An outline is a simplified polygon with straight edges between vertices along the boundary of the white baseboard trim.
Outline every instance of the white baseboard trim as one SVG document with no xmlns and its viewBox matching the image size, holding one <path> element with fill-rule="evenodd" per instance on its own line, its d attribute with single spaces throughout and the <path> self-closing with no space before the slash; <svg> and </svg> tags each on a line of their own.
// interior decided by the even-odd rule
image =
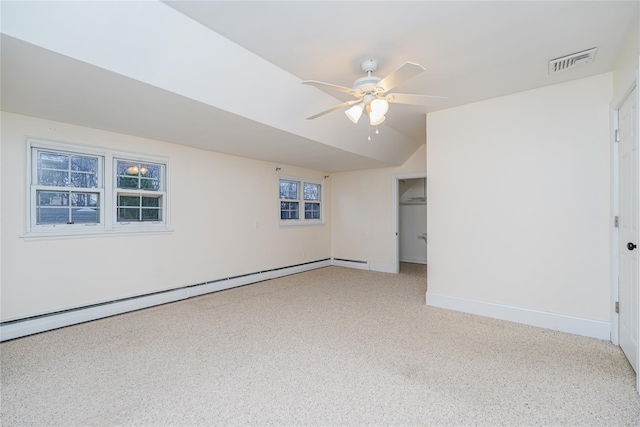
<svg viewBox="0 0 640 427">
<path fill-rule="evenodd" d="M 396 272 L 395 268 L 390 264 L 378 263 L 371 262 L 370 265 L 370 270 L 379 272 L 395 274 Z"/>
<path fill-rule="evenodd" d="M 350 268 L 364 270 L 369 270 L 370 268 L 369 262 L 366 261 L 350 260 L 338 258 L 332 258 L 331 264 L 334 266 Z"/>
<path fill-rule="evenodd" d="M 427 291 L 426 296 L 426 304 L 430 306 L 458 311 L 503 320 L 545 328 L 604 340 L 610 340 L 610 322 L 601 321 L 548 312 L 475 300 Z"/>
<path fill-rule="evenodd" d="M 201 295 L 298 273 L 315 269 L 330 266 L 331 260 L 327 259 L 318 261 L 225 279 L 205 283 L 141 296 L 58 312 L 25 319 L 6 322 L 0 325 L 0 341 L 4 341 L 59 328 L 154 306 L 182 300 Z"/>
<path fill-rule="evenodd" d="M 425 265 L 427 264 L 426 260 L 410 259 L 402 259 L 401 257 L 400 262 L 419 264 Z"/>
<path fill-rule="evenodd" d="M 350 260 L 338 258 L 332 258 L 332 265 L 335 266 L 350 268 L 363 270 L 367 270 L 388 273 L 395 274 L 396 272 L 392 265 L 388 264 L 354 260 Z"/>
</svg>

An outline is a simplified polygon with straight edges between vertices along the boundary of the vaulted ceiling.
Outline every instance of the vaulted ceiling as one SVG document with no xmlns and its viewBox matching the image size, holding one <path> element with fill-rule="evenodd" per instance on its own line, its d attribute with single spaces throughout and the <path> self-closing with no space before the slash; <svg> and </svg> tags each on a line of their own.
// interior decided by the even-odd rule
<svg viewBox="0 0 640 427">
<path fill-rule="evenodd" d="M 400 165 L 425 141 L 425 113 L 610 71 L 622 45 L 639 16 L 638 1 L 497 2 L 483 1 L 280 2 L 262 1 L 70 2 L 1 2 L 2 18 L 1 110 L 203 148 L 231 154 L 328 171 L 334 171 Z M 448 100 L 426 107 L 392 104 L 379 134 L 368 141 L 369 128 L 363 121 L 354 126 L 339 110 L 311 121 L 305 118 L 348 99 L 339 93 L 326 93 L 299 83 L 309 78 L 348 87 L 363 74 L 359 65 L 366 59 L 377 59 L 379 67 L 375 74 L 383 77 L 409 60 L 423 65 L 427 71 L 399 86 L 397 92 L 447 96 Z M 548 74 L 548 60 L 594 47 L 599 48 L 592 64 L 556 74 Z"/>
</svg>

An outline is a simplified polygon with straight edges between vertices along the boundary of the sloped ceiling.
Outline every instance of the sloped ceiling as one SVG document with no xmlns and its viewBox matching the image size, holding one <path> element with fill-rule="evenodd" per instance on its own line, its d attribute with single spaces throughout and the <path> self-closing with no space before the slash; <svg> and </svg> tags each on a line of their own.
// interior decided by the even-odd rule
<svg viewBox="0 0 640 427">
<path fill-rule="evenodd" d="M 336 171 L 400 165 L 425 141 L 425 114 L 430 111 L 608 72 L 632 26 L 638 22 L 638 1 L 470 2 L 445 1 L 409 2 L 226 2 L 222 1 L 136 2 L 2 2 L 2 40 L 1 101 L 3 110 L 249 157 L 327 171 Z M 342 101 L 341 94 L 328 94 L 299 82 L 310 78 L 349 87 L 361 75 L 360 62 L 370 58 L 379 60 L 377 75 L 384 76 L 407 61 L 421 63 L 428 71 L 396 88 L 398 92 L 448 96 L 447 101 L 429 108 L 393 104 L 378 134 L 369 141 L 366 123 L 352 124 L 338 111 L 308 122 L 305 118 Z M 547 60 L 597 46 L 596 61 L 587 66 L 551 76 L 547 72 Z"/>
</svg>

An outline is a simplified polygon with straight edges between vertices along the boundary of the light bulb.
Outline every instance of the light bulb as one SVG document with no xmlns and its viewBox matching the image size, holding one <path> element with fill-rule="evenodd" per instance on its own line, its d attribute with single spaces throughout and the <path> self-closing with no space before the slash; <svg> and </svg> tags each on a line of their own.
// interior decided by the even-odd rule
<svg viewBox="0 0 640 427">
<path fill-rule="evenodd" d="M 139 169 L 138 166 L 134 165 L 132 166 L 131 166 L 125 171 L 129 174 L 136 175 L 139 173 Z"/>
<path fill-rule="evenodd" d="M 347 110 L 345 112 L 346 115 L 352 122 L 357 124 L 358 121 L 362 114 L 364 107 L 364 103 L 360 103 L 353 106 Z"/>
<path fill-rule="evenodd" d="M 147 167 L 141 166 L 139 170 L 140 174 L 142 175 L 146 175 L 148 171 Z"/>
</svg>

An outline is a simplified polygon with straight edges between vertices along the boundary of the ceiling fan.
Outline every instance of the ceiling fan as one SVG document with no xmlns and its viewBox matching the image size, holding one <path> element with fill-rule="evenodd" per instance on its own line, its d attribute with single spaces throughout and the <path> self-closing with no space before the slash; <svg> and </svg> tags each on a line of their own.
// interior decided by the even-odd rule
<svg viewBox="0 0 640 427">
<path fill-rule="evenodd" d="M 430 105 L 433 99 L 446 99 L 446 97 L 414 94 L 387 93 L 392 89 L 402 83 L 424 72 L 425 68 L 418 64 L 411 62 L 406 63 L 382 79 L 371 74 L 377 69 L 377 61 L 371 59 L 362 62 L 362 69 L 368 75 L 355 81 L 352 88 L 311 80 L 306 80 L 301 83 L 321 88 L 329 89 L 347 93 L 354 96 L 356 100 L 348 101 L 309 117 L 307 119 L 314 119 L 339 109 L 347 107 L 352 107 L 344 112 L 352 122 L 357 123 L 364 110 L 368 112 L 370 125 L 375 126 L 383 123 L 390 103 L 396 103 L 418 105 Z"/>
</svg>

